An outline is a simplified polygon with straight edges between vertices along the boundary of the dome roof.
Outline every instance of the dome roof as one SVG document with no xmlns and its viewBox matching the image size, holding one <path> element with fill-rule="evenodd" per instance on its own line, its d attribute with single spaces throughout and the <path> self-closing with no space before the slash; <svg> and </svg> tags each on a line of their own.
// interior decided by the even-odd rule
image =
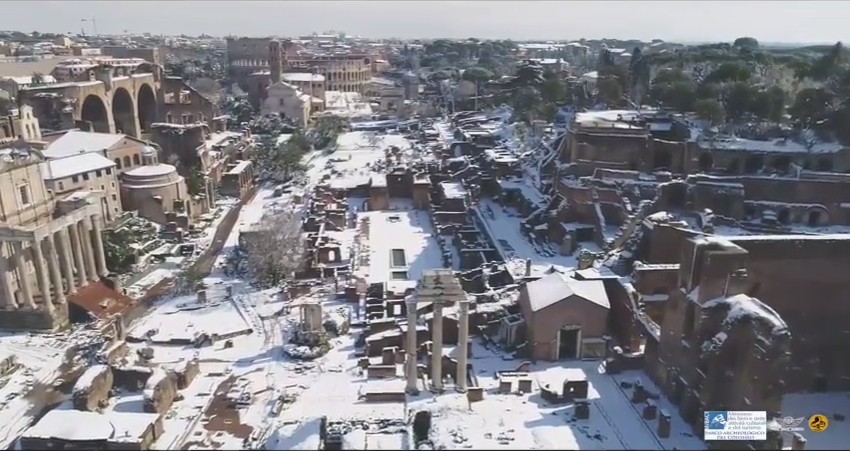
<svg viewBox="0 0 850 451">
<path fill-rule="evenodd" d="M 143 146 L 141 152 L 143 156 L 156 156 L 158 153 L 156 149 L 152 147 L 148 146 Z"/>
</svg>

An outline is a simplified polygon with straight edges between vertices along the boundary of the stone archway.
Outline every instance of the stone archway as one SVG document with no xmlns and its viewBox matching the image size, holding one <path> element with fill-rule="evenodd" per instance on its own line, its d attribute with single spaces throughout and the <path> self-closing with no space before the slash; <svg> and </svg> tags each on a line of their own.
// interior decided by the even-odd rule
<svg viewBox="0 0 850 451">
<path fill-rule="evenodd" d="M 154 91 L 149 84 L 142 84 L 137 93 L 137 113 L 142 133 L 149 133 L 151 124 L 156 121 L 156 117 L 157 103 Z"/>
<path fill-rule="evenodd" d="M 117 88 L 114 92 L 112 99 L 112 113 L 115 124 L 116 132 L 125 134 L 137 138 L 138 134 L 136 123 L 136 111 L 131 94 L 124 88 Z"/>
<path fill-rule="evenodd" d="M 703 152 L 699 157 L 698 164 L 701 172 L 708 172 L 712 170 L 714 166 L 714 160 L 712 155 L 708 152 Z"/>
<path fill-rule="evenodd" d="M 81 115 L 81 120 L 90 124 L 93 131 L 101 133 L 110 133 L 109 117 L 109 113 L 102 99 L 98 95 L 90 94 L 83 100 Z"/>
</svg>

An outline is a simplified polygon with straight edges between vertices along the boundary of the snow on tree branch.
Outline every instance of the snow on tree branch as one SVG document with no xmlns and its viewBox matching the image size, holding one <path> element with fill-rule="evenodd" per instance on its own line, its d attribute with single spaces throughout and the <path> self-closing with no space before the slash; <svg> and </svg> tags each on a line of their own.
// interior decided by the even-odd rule
<svg viewBox="0 0 850 451">
<path fill-rule="evenodd" d="M 279 286 L 292 277 L 295 271 L 299 269 L 305 260 L 305 247 L 301 232 L 301 222 L 299 218 L 294 212 L 287 210 L 279 210 L 264 217 L 255 229 L 246 234 L 244 243 L 247 254 L 247 269 L 258 284 L 268 286 Z"/>
</svg>

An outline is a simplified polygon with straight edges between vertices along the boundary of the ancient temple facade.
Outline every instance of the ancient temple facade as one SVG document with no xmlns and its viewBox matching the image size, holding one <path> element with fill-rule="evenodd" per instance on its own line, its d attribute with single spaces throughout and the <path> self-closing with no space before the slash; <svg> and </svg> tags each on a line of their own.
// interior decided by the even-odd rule
<svg viewBox="0 0 850 451">
<path fill-rule="evenodd" d="M 44 185 L 42 174 L 45 157 L 35 149 L 10 147 L 0 150 L 0 251 L 0 329 L 51 330 L 64 326 L 68 321 L 67 299 L 89 284 L 97 281 L 108 273 L 101 233 L 104 226 L 104 208 L 103 194 L 99 192 L 76 192 L 59 199 Z"/>
</svg>

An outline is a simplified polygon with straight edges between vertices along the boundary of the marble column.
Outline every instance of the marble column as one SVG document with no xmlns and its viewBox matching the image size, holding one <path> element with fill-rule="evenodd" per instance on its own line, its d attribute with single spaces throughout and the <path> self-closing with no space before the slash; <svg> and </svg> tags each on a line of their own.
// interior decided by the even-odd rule
<svg viewBox="0 0 850 451">
<path fill-rule="evenodd" d="M 88 282 L 84 260 L 85 258 L 83 252 L 79 230 L 77 224 L 73 224 L 68 227 L 72 248 L 72 252 L 75 262 L 75 268 L 77 272 L 77 278 L 78 282 L 77 285 L 80 288 L 87 286 Z"/>
<path fill-rule="evenodd" d="M 458 391 L 466 391 L 467 387 L 467 367 L 468 357 L 469 335 L 469 302 L 465 300 L 459 302 L 459 323 L 457 369 L 455 380 L 455 386 Z"/>
<path fill-rule="evenodd" d="M 37 238 L 30 243 L 31 252 L 37 280 L 37 282 L 44 306 L 48 309 L 52 307 L 52 301 L 50 279 L 46 263 L 45 265 L 44 253 L 42 249 L 42 243 L 41 239 Z"/>
<path fill-rule="evenodd" d="M 48 266 L 54 290 L 55 299 L 56 303 L 61 304 L 66 302 L 65 292 L 62 279 L 63 277 L 60 267 L 58 251 L 55 240 L 54 234 L 50 233 L 47 237 L 48 253 Z"/>
<path fill-rule="evenodd" d="M 406 303 L 407 325 L 406 364 L 407 367 L 406 372 L 407 383 L 406 390 L 408 394 L 418 394 L 419 390 L 417 381 L 418 377 L 417 358 L 418 353 L 417 336 L 417 331 L 416 324 L 417 318 L 416 301 Z"/>
<path fill-rule="evenodd" d="M 70 296 L 76 294 L 76 283 L 73 272 L 73 250 L 69 236 L 68 229 L 62 229 L 58 232 L 59 238 L 60 260 L 63 277 L 67 286 L 67 291 Z"/>
<path fill-rule="evenodd" d="M 92 239 L 94 248 L 94 255 L 97 267 L 97 274 L 102 277 L 106 277 L 108 274 L 108 269 L 106 263 L 105 253 L 102 238 L 102 230 L 101 221 L 103 220 L 101 216 L 97 215 L 91 218 L 93 229 Z"/>
<path fill-rule="evenodd" d="M 14 252 L 15 265 L 19 276 L 18 281 L 19 286 L 25 305 L 33 309 L 37 308 L 36 307 L 33 296 L 26 264 L 24 257 L 23 247 L 21 242 L 15 242 L 13 246 Z"/>
<path fill-rule="evenodd" d="M 78 223 L 79 230 L 86 266 L 86 271 L 89 281 L 95 282 L 99 280 L 97 269 L 94 256 L 94 252 L 92 244 L 91 225 L 90 221 L 87 218 Z"/>
<path fill-rule="evenodd" d="M 432 356 L 431 365 L 432 369 L 431 380 L 433 390 L 439 392 L 443 391 L 442 374 L 443 342 L 443 305 L 441 301 L 434 301 L 432 328 Z"/>
<path fill-rule="evenodd" d="M 0 288 L 4 302 L 4 308 L 8 310 L 16 310 L 18 306 L 14 294 L 14 292 L 11 280 L 11 270 L 5 255 L 8 248 L 7 242 L 0 241 Z"/>
</svg>

